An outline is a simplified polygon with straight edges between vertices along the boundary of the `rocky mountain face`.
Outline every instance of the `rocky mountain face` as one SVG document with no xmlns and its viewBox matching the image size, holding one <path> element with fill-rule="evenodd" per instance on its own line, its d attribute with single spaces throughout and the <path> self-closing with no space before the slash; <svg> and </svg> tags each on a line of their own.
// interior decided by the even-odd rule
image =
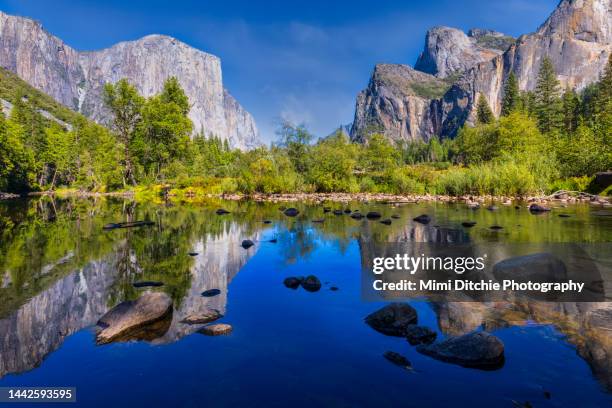
<svg viewBox="0 0 612 408">
<path fill-rule="evenodd" d="M 420 102 L 437 107 L 415 121 L 418 125 L 411 128 L 420 130 L 411 133 L 401 132 L 395 121 L 388 121 L 384 115 L 378 117 L 378 112 L 385 112 L 378 103 L 372 82 L 357 98 L 355 120 L 351 135 L 352 140 L 363 140 L 363 128 L 361 118 L 368 118 L 368 122 L 382 124 L 381 132 L 395 140 L 427 140 L 434 135 L 453 138 L 464 123 L 473 123 L 477 98 L 481 94 L 486 97 L 494 113 L 499 116 L 505 83 L 511 71 L 515 73 L 521 90 L 534 90 L 542 61 L 546 56 L 551 59 L 562 85 L 581 90 L 589 84 L 598 80 L 612 51 L 612 0 L 562 0 L 546 22 L 534 33 L 521 36 L 514 42 L 508 37 L 494 31 L 473 29 L 467 35 L 458 30 L 442 27 L 436 27 L 427 33 L 425 49 L 414 66 L 418 69 L 445 79 L 450 83 L 442 96 L 435 96 Z M 400 100 L 410 97 L 409 93 L 395 95 Z"/>
<path fill-rule="evenodd" d="M 223 86 L 220 58 L 191 47 L 171 37 L 160 35 L 150 35 L 135 41 L 123 42 L 101 51 L 81 52 L 74 50 L 58 38 L 45 31 L 39 23 L 29 19 L 12 16 L 0 12 L 0 65 L 13 72 L 32 85 L 69 107 L 99 122 L 105 123 L 109 117 L 104 105 L 102 95 L 104 84 L 126 78 L 145 96 L 150 96 L 161 91 L 164 80 L 171 76 L 176 76 L 189 98 L 192 105 L 190 117 L 194 124 L 194 132 L 204 132 L 207 136 L 212 134 L 228 140 L 233 147 L 247 149 L 259 145 L 259 135 L 253 118 L 229 93 Z"/>
<path fill-rule="evenodd" d="M 445 82 L 431 75 L 416 70 L 407 65 L 389 64 L 378 64 L 375 68 L 367 88 L 358 94 L 356 106 L 356 112 L 350 134 L 352 141 L 365 142 L 371 133 L 382 133 L 390 139 L 396 141 L 412 141 L 420 139 L 426 139 L 430 136 L 436 134 L 439 124 L 436 119 L 440 117 L 440 106 L 437 100 L 442 95 L 447 86 Z"/>
<path fill-rule="evenodd" d="M 510 45 L 515 40 L 501 33 L 490 30 L 473 29 L 469 31 L 467 35 L 462 31 L 454 28 L 439 26 L 429 30 L 426 35 L 424 50 L 419 57 L 415 65 L 415 69 L 441 78 L 445 78 L 457 73 L 461 73 L 481 62 L 489 60 L 503 53 Z"/>
</svg>

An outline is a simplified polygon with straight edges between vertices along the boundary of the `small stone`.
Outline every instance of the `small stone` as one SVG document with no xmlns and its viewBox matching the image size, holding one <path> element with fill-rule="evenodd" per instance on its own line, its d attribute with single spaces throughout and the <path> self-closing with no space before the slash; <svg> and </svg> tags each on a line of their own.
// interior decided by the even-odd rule
<svg viewBox="0 0 612 408">
<path fill-rule="evenodd" d="M 272 243 L 277 243 L 277 239 L 275 238 L 271 239 L 267 242 Z"/>
<path fill-rule="evenodd" d="M 333 214 L 338 216 L 343 214 L 343 211 L 338 209 L 336 210 L 335 211 L 334 209 Z"/>
<path fill-rule="evenodd" d="M 222 292 L 220 290 L 215 288 L 216 289 L 212 289 L 206 290 L 200 294 L 202 295 L 200 296 L 207 297 L 213 297 L 218 295 Z"/>
<path fill-rule="evenodd" d="M 331 286 L 330 289 L 332 291 L 338 291 L 339 289 L 339 288 L 335 286 Z"/>
<path fill-rule="evenodd" d="M 217 309 L 213 309 L 199 314 L 193 314 L 189 315 L 180 321 L 182 323 L 191 325 L 198 324 L 205 324 L 217 320 L 223 316 Z"/>
<path fill-rule="evenodd" d="M 322 218 L 320 219 L 315 219 L 311 221 L 314 223 L 322 223 L 326 220 Z"/>
<path fill-rule="evenodd" d="M 387 335 L 401 337 L 405 336 L 408 326 L 417 323 L 417 314 L 415 309 L 410 305 L 403 303 L 392 303 L 372 313 L 365 318 L 365 322 L 375 330 Z"/>
<path fill-rule="evenodd" d="M 405 357 L 398 353 L 391 351 L 386 351 L 383 355 L 385 359 L 398 366 L 406 368 L 411 368 L 412 366 L 410 361 Z"/>
<path fill-rule="evenodd" d="M 357 212 L 355 212 L 351 214 L 350 217 L 356 220 L 360 220 L 364 218 L 364 217 L 361 213 Z"/>
<path fill-rule="evenodd" d="M 220 323 L 218 324 L 214 324 L 205 326 L 197 332 L 206 335 L 211 336 L 226 335 L 232 332 L 233 329 L 231 325 L 227 324 Z"/>
<path fill-rule="evenodd" d="M 346 214 L 350 214 L 352 211 L 351 210 L 347 208 L 347 209 L 344 210 L 345 215 Z"/>
<path fill-rule="evenodd" d="M 297 289 L 300 285 L 304 279 L 303 277 L 287 277 L 283 282 L 284 285 L 288 288 L 293 289 Z"/>
<path fill-rule="evenodd" d="M 331 210 L 331 208 L 329 207 L 324 207 L 323 209 L 324 213 L 329 213 Z"/>
<path fill-rule="evenodd" d="M 502 230 L 503 228 L 502 226 L 494 225 L 489 228 L 492 230 Z"/>
<path fill-rule="evenodd" d="M 392 214 L 394 215 L 391 215 L 391 218 L 395 219 L 399 219 L 401 218 L 400 215 L 396 214 Z"/>
<path fill-rule="evenodd" d="M 247 249 L 253 246 L 254 245 L 253 241 L 247 239 L 242 241 L 241 246 L 245 249 Z"/>
<path fill-rule="evenodd" d="M 500 209 L 495 205 L 491 205 L 487 207 L 487 210 L 492 211 L 496 211 Z"/>
<path fill-rule="evenodd" d="M 230 212 L 222 208 L 218 209 L 216 211 L 217 216 L 218 215 L 222 215 L 229 214 Z"/>
<path fill-rule="evenodd" d="M 384 219 L 386 220 L 382 220 L 379 222 L 386 225 L 390 225 L 392 224 L 392 220 L 390 219 Z"/>
<path fill-rule="evenodd" d="M 198 255 L 200 253 L 196 252 L 189 252 L 188 255 L 193 257 Z"/>
<path fill-rule="evenodd" d="M 379 212 L 371 211 L 366 214 L 367 219 L 373 220 L 382 218 L 381 217 L 381 215 Z"/>
<path fill-rule="evenodd" d="M 532 213 L 542 213 L 551 211 L 551 209 L 547 207 L 536 204 L 531 204 L 529 207 L 529 211 Z"/>
<path fill-rule="evenodd" d="M 266 224 L 270 224 L 273 222 L 269 220 L 264 220 L 263 223 Z"/>
<path fill-rule="evenodd" d="M 464 221 L 466 222 L 462 222 L 462 226 L 466 228 L 470 228 L 474 227 L 477 223 L 474 221 Z"/>
<path fill-rule="evenodd" d="M 431 220 L 430 216 L 426 215 L 425 213 L 414 218 L 413 217 L 413 221 L 423 224 L 429 224 Z"/>
<path fill-rule="evenodd" d="M 572 217 L 568 214 L 558 214 L 558 217 L 563 218 L 569 218 Z"/>
</svg>

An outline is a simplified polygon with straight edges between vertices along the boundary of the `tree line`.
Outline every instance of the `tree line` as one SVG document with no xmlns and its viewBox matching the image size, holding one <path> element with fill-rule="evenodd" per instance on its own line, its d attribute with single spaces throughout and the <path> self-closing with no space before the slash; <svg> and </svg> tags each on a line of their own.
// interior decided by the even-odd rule
<svg viewBox="0 0 612 408">
<path fill-rule="evenodd" d="M 562 89 L 549 59 L 543 60 L 534 91 L 520 91 L 515 75 L 510 73 L 505 84 L 500 117 L 496 119 L 484 95 L 477 98 L 475 126 L 463 126 L 455 139 L 433 137 L 429 140 L 394 144 L 381 134 L 372 134 L 364 144 L 352 143 L 342 129 L 327 137 L 316 139 L 305 126 L 284 121 L 278 125 L 276 143 L 246 152 L 233 149 L 218 135 L 195 134 L 189 116 L 189 101 L 176 78 L 169 78 L 158 95 L 145 98 L 126 80 L 104 86 L 104 99 L 111 118 L 106 128 L 80 117 L 69 130 L 54 121 L 45 119 L 32 100 L 16 94 L 10 116 L 0 118 L 0 191 L 27 191 L 53 189 L 63 186 L 89 191 L 112 191 L 143 186 L 169 185 L 179 190 L 187 188 L 205 193 L 355 192 L 522 195 L 545 192 L 561 188 L 585 190 L 593 173 L 612 168 L 612 57 L 600 80 L 578 93 L 570 88 Z"/>
</svg>

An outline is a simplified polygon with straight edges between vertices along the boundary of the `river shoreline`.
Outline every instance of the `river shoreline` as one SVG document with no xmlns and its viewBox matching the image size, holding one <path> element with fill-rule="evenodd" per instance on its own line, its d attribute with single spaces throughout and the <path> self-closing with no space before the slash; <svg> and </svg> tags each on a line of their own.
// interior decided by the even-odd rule
<svg viewBox="0 0 612 408">
<path fill-rule="evenodd" d="M 582 203 L 589 203 L 595 206 L 612 207 L 609 197 L 600 196 L 577 192 L 557 192 L 551 195 L 515 196 L 469 195 L 458 196 L 440 195 L 409 195 L 378 193 L 294 193 L 272 194 L 209 194 L 195 193 L 189 189 L 177 190 L 172 190 L 165 193 L 153 190 L 112 192 L 60 191 L 35 192 L 22 195 L 0 193 L 0 200 L 7 200 L 26 197 L 48 196 L 89 198 L 94 197 L 113 197 L 137 199 L 140 194 L 148 197 L 152 194 L 163 200 L 192 202 L 204 199 L 220 199 L 234 201 L 249 200 L 257 202 L 309 202 L 313 203 L 334 202 L 342 203 L 353 202 L 378 202 L 398 205 L 423 202 L 464 203 L 470 206 L 476 206 L 486 203 L 496 203 L 509 206 L 521 203 L 554 204 L 562 206 L 567 204 Z"/>
</svg>

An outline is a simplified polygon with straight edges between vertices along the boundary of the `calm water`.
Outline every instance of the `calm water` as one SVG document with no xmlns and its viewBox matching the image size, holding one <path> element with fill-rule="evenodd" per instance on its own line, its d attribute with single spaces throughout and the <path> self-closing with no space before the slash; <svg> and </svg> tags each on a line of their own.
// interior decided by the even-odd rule
<svg viewBox="0 0 612 408">
<path fill-rule="evenodd" d="M 328 204 L 332 207 L 380 211 L 384 217 L 399 214 L 391 226 L 323 213 L 322 205 L 296 204 L 302 214 L 290 219 L 278 210 L 284 204 L 213 202 L 197 205 L 160 205 L 123 201 L 53 200 L 46 199 L 0 203 L 0 386 L 76 386 L 78 406 L 257 406 L 272 407 L 305 406 L 364 407 L 427 406 L 512 407 L 514 401 L 529 402 L 536 407 L 608 407 L 612 405 L 612 303 L 452 303 L 421 298 L 410 301 L 419 313 L 419 323 L 437 331 L 440 338 L 486 328 L 505 343 L 506 364 L 495 372 L 469 369 L 440 362 L 420 354 L 402 338 L 384 336 L 364 324 L 363 318 L 386 303 L 363 301 L 361 294 L 361 263 L 370 256 L 368 242 L 427 241 L 448 233 L 470 243 L 612 242 L 612 212 L 584 205 L 560 208 L 540 217 L 502 205 L 499 211 L 471 210 L 462 205 L 414 204 L 395 207 L 388 204 Z M 133 299 L 151 288 L 135 289 L 131 283 L 146 280 L 165 282 L 161 289 L 174 300 L 173 319 L 168 329 L 150 341 L 115 343 L 102 346 L 95 345 L 95 321 L 122 300 Z M 178 323 L 184 316 L 213 307 L 225 315 L 220 321 L 234 326 L 231 336 L 208 337 L 196 332 L 199 327 Z M 315 293 L 284 288 L 284 277 L 316 274 L 324 285 Z M 103 231 L 105 223 L 144 219 L 156 221 L 152 227 Z M 389 349 L 409 357 L 415 370 L 407 371 L 389 363 L 381 355 Z M 434 218 L 428 227 L 416 224 L 410 219 L 425 212 Z M 199 293 L 212 287 L 222 290 L 217 297 L 204 298 Z M 257 244 L 246 251 L 239 246 L 243 239 L 252 239 Z M 467 219 L 477 221 L 477 226 L 467 231 L 459 224 Z M 214 210 L 226 207 L 232 214 L 218 217 Z M 505 227 L 499 232 L 488 229 L 491 224 Z M 321 225 L 310 220 L 325 217 Z"/>
</svg>

